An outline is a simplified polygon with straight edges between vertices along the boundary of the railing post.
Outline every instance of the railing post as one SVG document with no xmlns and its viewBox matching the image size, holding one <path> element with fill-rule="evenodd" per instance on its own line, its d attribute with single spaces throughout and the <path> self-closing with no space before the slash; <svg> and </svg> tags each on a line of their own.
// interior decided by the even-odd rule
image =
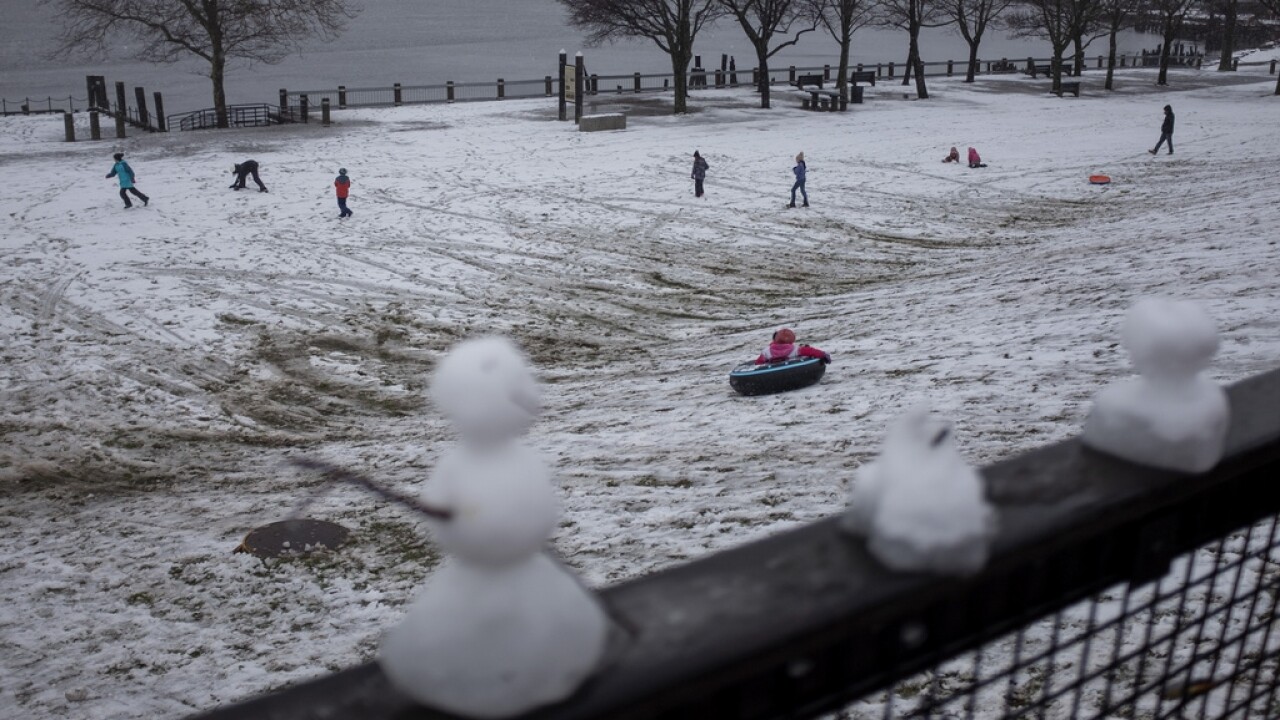
<svg viewBox="0 0 1280 720">
<path fill-rule="evenodd" d="M 947 64 L 946 77 L 953 77 L 953 60 L 948 60 Z"/>
<path fill-rule="evenodd" d="M 402 86 L 399 82 L 393 84 L 393 102 L 395 106 L 400 106 L 402 103 Z"/>
<path fill-rule="evenodd" d="M 1102 55 L 1099 55 L 1097 59 L 1097 69 L 1102 69 L 1103 67 L 1103 59 L 1104 59 Z"/>
<path fill-rule="evenodd" d="M 583 114 L 584 98 L 587 92 L 585 66 L 585 58 L 580 50 L 575 55 L 574 70 L 575 84 L 574 111 L 574 123 L 579 123 Z"/>
<path fill-rule="evenodd" d="M 792 64 L 789 68 L 789 82 L 793 84 L 796 80 L 796 67 Z"/>
<path fill-rule="evenodd" d="M 64 122 L 65 138 L 67 142 L 75 142 L 75 132 L 74 117 L 71 112 L 66 112 L 64 115 Z"/>
<path fill-rule="evenodd" d="M 1277 68 L 1277 60 L 1273 59 L 1270 64 L 1269 75 L 1276 74 Z"/>
<path fill-rule="evenodd" d="M 309 123 L 309 100 L 307 94 L 303 93 L 299 97 L 301 121 L 303 124 Z"/>
<path fill-rule="evenodd" d="M 1233 58 L 1231 67 L 1232 71 L 1238 71 L 1239 59 L 1237 56 L 1236 58 Z"/>
<path fill-rule="evenodd" d="M 888 78 L 893 79 L 895 76 L 895 62 L 889 62 L 887 67 L 888 69 Z"/>
<path fill-rule="evenodd" d="M 1120 57 L 1120 61 L 1119 66 L 1122 68 L 1126 67 L 1126 55 L 1122 54 Z"/>
<path fill-rule="evenodd" d="M 642 84 L 642 78 L 641 73 L 637 72 L 633 74 L 634 87 L 634 91 L 637 93 L 641 92 Z"/>
<path fill-rule="evenodd" d="M 731 87 L 737 87 L 738 83 L 736 68 L 736 61 L 734 57 L 730 55 L 729 64 L 729 82 Z"/>
<path fill-rule="evenodd" d="M 831 69 L 829 64 L 824 64 L 823 69 L 824 78 L 824 82 L 827 82 L 831 80 Z"/>
<path fill-rule="evenodd" d="M 125 90 L 125 83 L 122 81 L 117 81 L 115 84 L 117 107 L 117 116 L 122 117 L 126 115 L 127 111 L 127 102 Z"/>
<path fill-rule="evenodd" d="M 330 126 L 331 122 L 330 113 L 330 101 L 328 97 L 323 97 L 321 103 L 322 125 L 326 127 Z"/>
<path fill-rule="evenodd" d="M 282 117 L 289 117 L 288 95 L 287 91 L 284 87 L 279 90 L 279 110 Z"/>
<path fill-rule="evenodd" d="M 160 91 L 154 91 L 153 96 L 155 106 L 156 126 L 157 130 L 163 132 L 167 132 L 167 124 L 163 108 L 162 95 Z"/>
<path fill-rule="evenodd" d="M 497 98 L 501 99 L 505 98 L 505 82 L 503 78 L 498 78 L 497 83 Z"/>
<path fill-rule="evenodd" d="M 590 74 L 590 82 L 591 94 L 598 94 L 598 74 Z M 704 77 L 702 84 L 705 85 L 705 79 Z"/>
<path fill-rule="evenodd" d="M 117 138 L 126 138 L 125 125 L 125 111 L 122 105 L 119 111 L 115 113 L 114 117 L 116 134 Z"/>
<path fill-rule="evenodd" d="M 97 108 L 91 108 L 89 111 L 90 126 L 91 140 L 101 140 L 101 130 L 99 112 Z"/>
<path fill-rule="evenodd" d="M 135 86 L 135 98 L 138 108 L 138 120 L 141 126 L 145 128 L 150 128 L 149 116 L 147 108 L 146 97 L 144 88 Z"/>
<path fill-rule="evenodd" d="M 347 91 L 345 85 L 338 85 L 338 107 L 344 110 L 347 106 Z"/>
<path fill-rule="evenodd" d="M 455 87 L 453 81 L 446 81 L 446 100 L 451 103 L 455 101 Z"/>
</svg>

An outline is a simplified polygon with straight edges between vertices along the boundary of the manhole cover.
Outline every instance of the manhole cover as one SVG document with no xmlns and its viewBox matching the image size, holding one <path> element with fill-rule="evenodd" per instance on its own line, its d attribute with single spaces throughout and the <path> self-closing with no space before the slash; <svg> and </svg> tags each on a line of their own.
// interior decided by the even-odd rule
<svg viewBox="0 0 1280 720">
<path fill-rule="evenodd" d="M 275 522 L 250 531 L 234 552 L 251 554 L 260 558 L 273 558 L 289 555 L 305 554 L 316 551 L 337 549 L 349 537 L 349 530 L 333 522 L 311 519 L 298 519 Z"/>
</svg>

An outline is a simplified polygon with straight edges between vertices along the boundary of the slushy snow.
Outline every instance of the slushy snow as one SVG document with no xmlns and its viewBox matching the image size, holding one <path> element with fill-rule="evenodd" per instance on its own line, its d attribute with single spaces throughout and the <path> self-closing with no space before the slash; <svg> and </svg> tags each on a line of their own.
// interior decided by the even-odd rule
<svg viewBox="0 0 1280 720">
<path fill-rule="evenodd" d="M 962 459 L 954 444 L 951 425 L 932 420 L 928 406 L 918 405 L 899 418 L 889 429 L 879 457 L 856 470 L 847 512 L 842 519 L 843 528 L 868 538 L 868 551 L 887 567 L 900 571 L 923 571 L 944 574 L 969 574 L 982 568 L 987 559 L 989 541 L 994 532 L 994 510 L 986 500 L 980 475 Z"/>
<path fill-rule="evenodd" d="M 1127 313 L 1122 330 L 1123 343 L 1139 376 L 1111 384 L 1097 394 L 1086 420 L 1082 440 L 1086 445 L 1136 463 L 1175 471 L 1202 472 L 1214 466 L 1223 456 L 1230 412 L 1224 389 L 1203 374 L 1219 347 L 1218 331 L 1208 313 L 1195 303 L 1165 298 L 1148 297 L 1138 300 Z"/>
<path fill-rule="evenodd" d="M 423 494 L 427 504 L 452 510 L 450 520 L 428 522 L 434 542 L 450 557 L 428 579 L 401 622 L 383 637 L 378 660 L 394 686 L 423 704 L 473 717 L 496 718 L 514 715 L 567 697 L 594 671 L 603 653 L 608 627 L 601 603 L 569 571 L 542 552 L 560 514 L 548 464 L 536 452 L 519 444 L 518 438 L 536 418 L 539 399 L 535 381 L 515 345 L 500 337 L 463 342 L 440 363 L 430 389 L 437 406 L 455 423 L 462 444 L 442 456 Z"/>
</svg>

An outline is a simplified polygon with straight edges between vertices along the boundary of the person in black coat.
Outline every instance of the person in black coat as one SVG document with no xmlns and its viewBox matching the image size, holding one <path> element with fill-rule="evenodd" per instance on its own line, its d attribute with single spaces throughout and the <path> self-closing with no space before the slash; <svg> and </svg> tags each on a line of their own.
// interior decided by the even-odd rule
<svg viewBox="0 0 1280 720">
<path fill-rule="evenodd" d="M 251 175 L 256 184 L 258 185 L 260 192 L 267 192 L 267 188 L 260 178 L 258 173 L 259 165 L 255 160 L 250 159 L 234 166 L 233 172 L 236 176 L 236 181 L 231 184 L 230 188 L 236 190 L 242 189 L 246 187 L 246 178 Z"/>
<path fill-rule="evenodd" d="M 1170 105 L 1164 105 L 1164 119 L 1161 128 L 1161 134 L 1158 142 L 1154 149 L 1149 150 L 1149 153 L 1155 155 L 1163 144 L 1167 141 L 1168 145 L 1168 154 L 1173 154 L 1172 136 L 1174 131 L 1175 116 Z"/>
</svg>

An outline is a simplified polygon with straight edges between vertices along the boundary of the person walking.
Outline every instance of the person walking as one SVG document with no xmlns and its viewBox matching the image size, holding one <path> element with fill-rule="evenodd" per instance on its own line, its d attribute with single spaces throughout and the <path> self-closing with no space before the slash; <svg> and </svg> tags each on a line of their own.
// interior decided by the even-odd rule
<svg viewBox="0 0 1280 720">
<path fill-rule="evenodd" d="M 260 191 L 264 193 L 268 191 L 265 185 L 261 180 L 258 172 L 259 168 L 259 164 L 254 160 L 251 159 L 235 165 L 232 172 L 236 175 L 236 179 L 229 188 L 234 190 L 245 189 L 247 177 L 251 175 L 253 179 L 258 186 Z"/>
<path fill-rule="evenodd" d="M 694 159 L 691 177 L 695 180 L 695 196 L 700 198 L 704 196 L 704 183 L 706 172 L 709 168 L 707 161 L 702 157 L 698 151 L 695 151 L 693 155 Z"/>
<path fill-rule="evenodd" d="M 338 206 L 340 209 L 339 219 L 343 219 L 353 214 L 347 205 L 351 181 L 345 168 L 340 168 L 337 177 L 334 182 Z"/>
<path fill-rule="evenodd" d="M 135 187 L 136 175 L 128 163 L 124 161 L 124 153 L 116 153 L 112 156 L 115 162 L 111 171 L 107 174 L 105 178 L 117 177 L 120 187 L 119 194 L 124 203 L 125 209 L 132 208 L 132 203 L 128 195 L 130 193 L 142 200 L 144 206 L 148 205 L 149 197 L 141 192 Z"/>
<path fill-rule="evenodd" d="M 1148 152 L 1153 155 L 1157 154 L 1162 144 L 1167 141 L 1168 145 L 1168 154 L 1173 154 L 1172 136 L 1174 131 L 1175 116 L 1170 105 L 1164 105 L 1164 117 L 1161 128 L 1161 134 L 1158 142 L 1154 149 L 1150 149 Z"/>
<path fill-rule="evenodd" d="M 794 174 L 796 179 L 791 189 L 791 197 L 790 204 L 786 207 L 791 208 L 796 208 L 796 191 L 799 190 L 803 198 L 803 207 L 809 207 L 809 203 L 805 187 L 806 179 L 806 164 L 804 158 L 804 153 L 800 152 L 796 157 L 796 164 L 793 169 Z"/>
</svg>

